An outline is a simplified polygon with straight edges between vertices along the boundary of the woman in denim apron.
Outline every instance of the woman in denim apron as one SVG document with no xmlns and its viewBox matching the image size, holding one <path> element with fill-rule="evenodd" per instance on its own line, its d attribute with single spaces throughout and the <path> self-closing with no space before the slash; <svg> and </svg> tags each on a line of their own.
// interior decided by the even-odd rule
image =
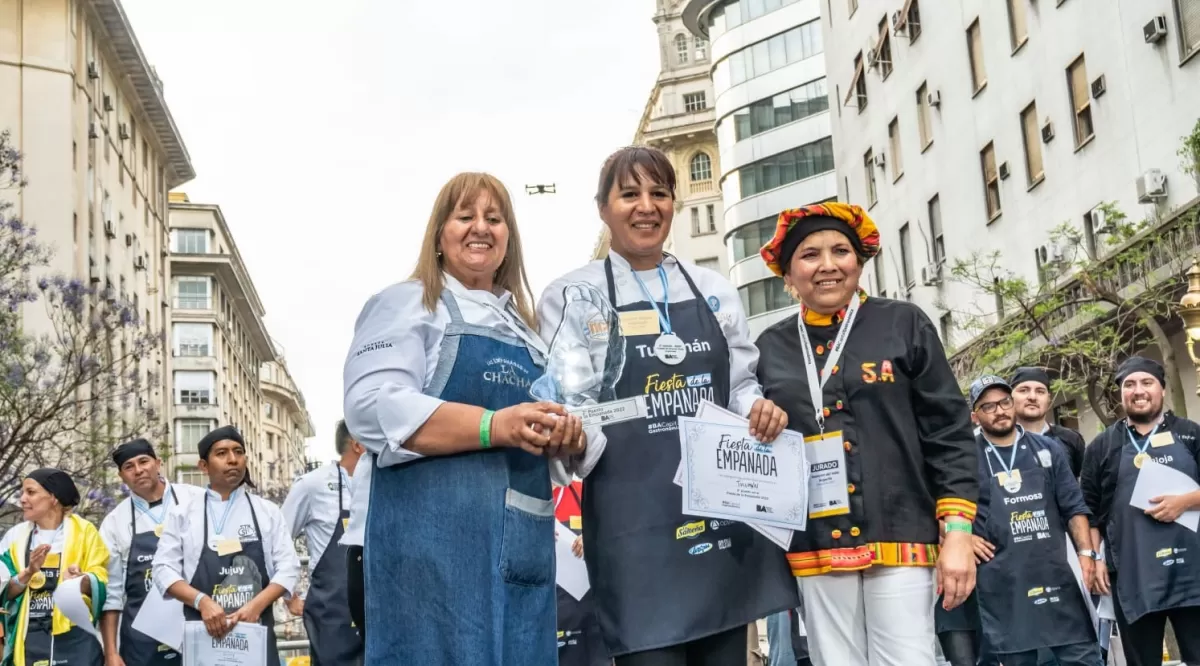
<svg viewBox="0 0 1200 666">
<path fill-rule="evenodd" d="M 433 208 L 413 278 L 373 296 L 360 315 L 345 369 L 345 416 L 352 435 L 374 454 L 363 555 L 366 621 L 373 629 L 366 634 L 365 663 L 471 666 L 554 666 L 556 662 L 554 523 L 548 457 L 583 451 L 582 423 L 555 403 L 529 403 L 529 388 L 544 366 L 544 347 L 535 334 L 517 230 L 508 193 L 496 179 L 485 174 L 460 174 L 443 187 Z"/>
</svg>

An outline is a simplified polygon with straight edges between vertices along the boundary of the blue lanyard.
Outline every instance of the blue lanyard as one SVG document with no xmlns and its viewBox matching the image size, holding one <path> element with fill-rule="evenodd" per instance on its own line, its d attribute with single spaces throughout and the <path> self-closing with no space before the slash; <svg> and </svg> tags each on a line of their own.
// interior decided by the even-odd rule
<svg viewBox="0 0 1200 666">
<path fill-rule="evenodd" d="M 1138 454 L 1144 454 L 1149 447 L 1151 438 L 1155 435 L 1161 425 L 1161 422 L 1154 427 L 1154 428 L 1145 438 L 1143 445 L 1139 447 L 1136 440 L 1133 435 L 1133 429 L 1127 426 L 1127 436 Z"/>
<path fill-rule="evenodd" d="M 659 318 L 663 331 L 667 334 L 673 334 L 669 316 L 669 298 L 668 283 L 666 273 L 661 263 L 660 263 L 657 268 L 660 279 L 663 289 L 663 304 L 661 310 L 657 301 L 653 298 L 645 284 L 635 270 L 631 271 L 636 281 L 644 294 L 654 307 Z"/>
<path fill-rule="evenodd" d="M 224 512 L 219 520 L 214 520 L 213 524 L 215 531 L 215 535 L 219 536 L 223 535 L 225 525 L 229 517 L 234 504 L 238 495 L 240 488 L 234 490 L 229 499 Z M 206 496 L 206 502 L 210 504 L 212 500 Z"/>
<path fill-rule="evenodd" d="M 138 502 L 145 503 L 145 501 L 135 495 L 133 496 L 132 501 L 134 506 L 138 511 L 147 516 L 157 525 L 161 525 L 166 513 L 169 508 L 167 497 L 170 491 L 169 485 L 164 491 L 160 515 L 155 517 L 150 508 L 148 502 L 145 509 Z"/>
<path fill-rule="evenodd" d="M 989 449 L 991 452 L 995 454 L 1002 466 L 1004 466 L 1005 472 L 1011 474 L 1015 463 L 1015 458 L 1019 444 L 1019 438 L 1012 443 L 1012 451 L 1006 467 L 1004 460 L 999 453 L 997 448 L 992 442 L 988 441 Z"/>
</svg>

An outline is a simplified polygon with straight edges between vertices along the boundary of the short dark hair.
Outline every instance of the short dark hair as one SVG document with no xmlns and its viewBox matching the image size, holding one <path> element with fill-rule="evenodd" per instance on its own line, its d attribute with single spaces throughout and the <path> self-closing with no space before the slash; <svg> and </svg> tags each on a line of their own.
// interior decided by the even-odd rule
<svg viewBox="0 0 1200 666">
<path fill-rule="evenodd" d="M 336 452 L 339 456 L 344 454 L 348 450 L 353 439 L 344 420 L 339 420 L 336 430 L 335 439 Z"/>
<path fill-rule="evenodd" d="M 601 207 L 607 203 L 609 194 L 615 184 L 623 183 L 629 179 L 640 185 L 643 181 L 639 170 L 643 171 L 657 184 L 667 187 L 674 199 L 677 182 L 675 170 L 667 156 L 657 149 L 645 146 L 630 146 L 619 150 L 607 158 L 602 167 L 595 199 Z"/>
</svg>

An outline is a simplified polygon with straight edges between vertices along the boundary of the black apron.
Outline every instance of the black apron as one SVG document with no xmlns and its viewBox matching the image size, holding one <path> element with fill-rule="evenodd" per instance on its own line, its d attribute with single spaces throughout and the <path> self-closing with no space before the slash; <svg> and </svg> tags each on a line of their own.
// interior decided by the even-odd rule
<svg viewBox="0 0 1200 666">
<path fill-rule="evenodd" d="M 35 576 L 27 587 L 26 594 L 30 595 L 25 638 L 25 666 L 33 666 L 40 663 L 50 666 L 103 666 L 103 650 L 99 642 L 84 630 L 74 625 L 65 633 L 52 637 L 53 594 L 60 579 L 61 567 L 43 567 L 40 571 L 41 577 Z M 31 529 L 27 542 L 25 558 L 27 564 L 31 553 L 34 530 Z M 56 553 L 61 566 L 62 553 Z M 35 590 L 35 582 L 41 582 Z"/>
<path fill-rule="evenodd" d="M 153 585 L 152 580 L 153 559 L 160 537 L 156 529 L 142 533 L 137 532 L 137 509 L 131 497 L 131 541 L 126 563 L 124 586 L 125 604 L 123 609 L 120 629 L 119 652 L 127 666 L 134 664 L 149 666 L 177 665 L 181 663 L 181 655 L 173 649 L 138 631 L 134 630 L 132 626 Z M 173 487 L 170 491 L 175 505 L 180 503 Z"/>
<path fill-rule="evenodd" d="M 208 496 L 204 497 L 203 539 L 201 555 L 190 585 L 222 605 L 226 613 L 236 612 L 271 583 L 266 568 L 262 533 L 249 494 L 244 494 L 249 505 L 256 539 L 252 541 L 241 541 L 241 552 L 221 556 L 209 546 L 208 531 Z M 272 604 L 265 609 L 260 617 L 260 623 L 267 628 L 267 666 L 280 666 Z M 186 621 L 203 621 L 200 612 L 189 604 L 184 604 L 184 616 Z"/>
<path fill-rule="evenodd" d="M 312 666 L 351 666 L 362 663 L 363 644 L 349 612 L 346 547 L 339 544 L 350 513 L 343 503 L 343 484 L 341 468 L 338 467 L 338 517 L 332 537 L 316 566 L 310 572 L 310 586 L 304 602 L 303 619 L 310 644 Z"/>
<path fill-rule="evenodd" d="M 604 666 L 611 663 L 601 637 L 594 609 L 594 595 L 590 589 L 579 601 L 561 587 L 556 587 L 558 627 L 557 638 L 559 666 Z M 563 492 L 570 492 L 575 498 L 576 503 L 582 508 L 582 500 L 578 496 L 573 486 L 567 485 Z M 583 529 L 573 529 L 568 523 L 565 527 L 578 536 Z"/>
<path fill-rule="evenodd" d="M 1118 466 L 1117 486 L 1107 532 L 1117 574 L 1117 590 L 1121 608 L 1130 625 L 1148 613 L 1178 608 L 1200 606 L 1200 539 L 1197 534 L 1176 523 L 1162 523 L 1129 504 L 1139 471 L 1133 462 L 1137 452 L 1131 442 L 1127 441 L 1122 445 Z M 1147 445 L 1146 452 L 1156 461 L 1197 479 L 1199 471 L 1195 459 L 1187 448 L 1172 432 L 1170 444 L 1156 447 L 1147 444 L 1146 438 L 1138 438 L 1138 445 Z M 1126 430 L 1127 440 L 1134 432 Z"/>
<path fill-rule="evenodd" d="M 730 393 L 729 349 L 717 318 L 683 267 L 678 266 L 695 299 L 667 305 L 674 334 L 688 345 L 687 357 L 678 365 L 666 365 L 651 354 L 656 335 L 626 336 L 626 365 L 616 389 L 617 398 L 645 395 L 648 417 L 604 427 L 607 448 L 584 485 L 583 506 L 585 557 L 601 630 L 611 655 L 616 656 L 683 644 L 742 626 L 799 604 L 798 589 L 782 550 L 744 524 L 682 515 L 682 489 L 672 482 L 681 458 L 677 416 L 693 416 L 702 398 L 726 407 Z M 618 303 L 611 260 L 604 261 L 610 303 Z M 652 310 L 659 304 L 644 300 L 615 308 L 620 312 Z"/>
<path fill-rule="evenodd" d="M 993 463 L 994 454 L 984 448 L 990 474 L 983 482 L 990 484 L 990 509 L 983 536 L 996 547 L 994 559 L 977 567 L 977 589 L 980 618 L 989 649 L 997 654 L 1016 653 L 1087 642 L 1096 640 L 1085 598 L 1067 560 L 1065 523 L 1058 509 L 1054 484 L 1047 467 L 1040 465 L 1019 470 L 1022 478 L 1019 487 L 1004 488 L 995 473 L 1005 471 L 1002 465 Z M 1028 446 L 1027 452 L 1040 462 L 1040 451 L 1050 452 L 1031 438 L 1023 437 L 1014 442 L 1013 447 Z"/>
</svg>

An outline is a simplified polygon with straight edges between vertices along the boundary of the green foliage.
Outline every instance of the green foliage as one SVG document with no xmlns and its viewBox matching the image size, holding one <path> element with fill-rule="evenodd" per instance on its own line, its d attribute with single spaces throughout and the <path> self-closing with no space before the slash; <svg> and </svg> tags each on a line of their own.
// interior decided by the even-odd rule
<svg viewBox="0 0 1200 666">
<path fill-rule="evenodd" d="M 1187 413 L 1166 330 L 1177 322 L 1177 304 L 1186 286 L 1184 274 L 1196 258 L 1199 239 L 1196 208 L 1179 214 L 1164 222 L 1145 220 L 1131 221 L 1113 202 L 1100 205 L 1106 225 L 1090 239 L 1079 226 L 1065 221 L 1050 232 L 1051 248 L 1034 282 L 1006 267 L 999 252 L 978 252 L 951 262 L 950 281 L 966 286 L 981 296 L 969 311 L 951 311 L 959 328 L 975 337 L 951 359 L 958 377 L 964 383 L 985 372 L 1005 374 L 1019 365 L 1042 366 L 1058 377 L 1051 388 L 1056 394 L 1085 397 L 1103 421 L 1109 424 L 1119 416 L 1119 398 L 1113 389 L 1112 373 L 1120 361 L 1152 344 L 1158 345 L 1173 384 L 1168 387 L 1176 412 Z M 984 309 L 978 303 L 995 304 L 1000 308 Z"/>
<path fill-rule="evenodd" d="M 1197 186 L 1200 187 L 1200 118 L 1190 133 L 1181 138 L 1181 146 L 1177 152 L 1181 159 L 1181 167 L 1185 173 L 1192 175 L 1197 181 Z"/>
</svg>

